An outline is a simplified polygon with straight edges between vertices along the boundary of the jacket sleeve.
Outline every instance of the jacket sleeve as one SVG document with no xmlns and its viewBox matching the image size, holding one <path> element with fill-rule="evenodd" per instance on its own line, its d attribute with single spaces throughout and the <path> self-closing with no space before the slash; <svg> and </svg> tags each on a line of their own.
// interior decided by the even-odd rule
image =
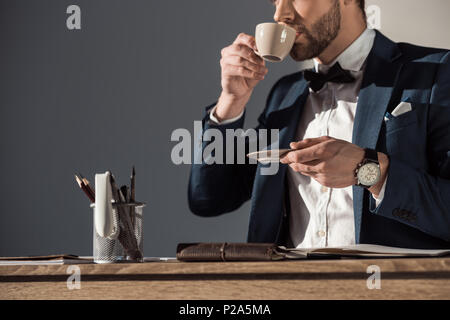
<svg viewBox="0 0 450 320">
<path fill-rule="evenodd" d="M 418 229 L 423 232 L 446 241 L 450 241 L 450 55 L 448 51 L 441 61 L 432 90 L 429 103 L 429 111 L 427 139 L 427 147 L 430 166 L 429 170 L 416 169 L 394 158 L 390 159 L 386 189 L 384 198 L 380 205 L 376 208 L 374 199 L 370 199 L 370 208 L 372 213 L 396 220 Z"/>
<path fill-rule="evenodd" d="M 197 154 L 193 156 L 201 161 L 202 164 L 192 163 L 188 189 L 188 200 L 190 210 L 195 214 L 201 216 L 215 216 L 234 211 L 250 198 L 256 169 L 256 165 L 252 164 L 225 164 L 225 160 L 220 164 L 216 163 L 210 164 L 205 163 L 203 156 L 203 151 L 212 141 L 194 142 L 201 143 L 202 147 L 197 149 Z M 203 132 L 210 129 L 214 129 L 219 130 L 223 138 L 224 145 L 222 153 L 223 159 L 226 159 L 226 130 L 230 129 L 234 130 L 242 128 L 244 123 L 245 115 L 236 121 L 232 123 L 221 125 L 214 124 L 209 118 L 209 111 L 215 104 L 206 108 L 206 114 L 203 119 Z"/>
<path fill-rule="evenodd" d="M 190 210 L 195 214 L 201 216 L 215 216 L 234 211 L 251 198 L 257 165 L 248 163 L 248 158 L 246 164 L 237 164 L 236 161 L 232 164 L 206 164 L 202 156 L 204 150 L 211 142 L 206 142 L 202 141 L 202 147 L 195 156 L 197 160 L 201 159 L 201 164 L 192 164 L 191 169 L 188 190 L 188 201 Z M 255 129 L 258 137 L 260 129 L 268 129 L 266 123 L 266 116 L 269 110 L 278 104 L 284 97 L 288 89 L 289 79 L 285 76 L 279 80 L 272 88 L 266 100 L 266 105 L 264 110 L 258 119 L 258 125 Z M 236 143 L 232 146 L 226 144 L 226 130 L 229 129 L 235 130 L 242 129 L 244 124 L 245 114 L 241 118 L 234 122 L 221 125 L 216 124 L 210 120 L 209 111 L 216 105 L 214 104 L 207 107 L 205 115 L 202 122 L 204 132 L 209 129 L 214 129 L 219 130 L 224 142 L 223 155 L 223 159 L 227 159 L 227 150 L 233 149 L 236 156 Z M 246 138 L 246 145 L 245 149 L 247 154 L 248 148 L 248 141 Z M 270 135 L 266 138 L 270 141 Z"/>
</svg>

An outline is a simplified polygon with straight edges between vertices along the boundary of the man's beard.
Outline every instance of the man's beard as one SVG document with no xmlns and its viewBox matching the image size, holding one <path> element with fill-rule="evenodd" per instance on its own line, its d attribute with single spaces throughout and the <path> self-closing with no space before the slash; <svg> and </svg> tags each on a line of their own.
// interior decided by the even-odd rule
<svg viewBox="0 0 450 320">
<path fill-rule="evenodd" d="M 341 17 L 339 0 L 336 0 L 335 3 L 330 10 L 326 13 L 316 22 L 312 26 L 310 31 L 304 27 L 300 31 L 306 39 L 305 44 L 301 43 L 295 43 L 290 53 L 292 58 L 297 61 L 301 61 L 314 58 L 320 55 L 338 35 L 341 25 Z"/>
</svg>

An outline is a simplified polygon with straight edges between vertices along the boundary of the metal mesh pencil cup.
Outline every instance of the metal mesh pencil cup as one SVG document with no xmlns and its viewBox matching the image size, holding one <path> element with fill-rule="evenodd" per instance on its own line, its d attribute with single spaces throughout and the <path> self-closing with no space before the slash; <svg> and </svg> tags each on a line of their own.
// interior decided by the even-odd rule
<svg viewBox="0 0 450 320">
<path fill-rule="evenodd" d="M 95 263 L 137 262 L 143 262 L 143 213 L 144 203 L 112 203 L 113 219 L 113 225 L 118 229 L 117 233 L 109 237 L 103 237 L 98 234 L 95 228 L 95 204 L 90 204 L 93 211 L 93 258 Z"/>
</svg>

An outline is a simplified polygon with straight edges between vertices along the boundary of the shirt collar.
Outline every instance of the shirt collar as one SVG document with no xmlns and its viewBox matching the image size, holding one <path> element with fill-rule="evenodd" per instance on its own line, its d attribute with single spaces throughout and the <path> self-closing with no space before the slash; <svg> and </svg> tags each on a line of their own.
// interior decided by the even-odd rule
<svg viewBox="0 0 450 320">
<path fill-rule="evenodd" d="M 366 30 L 348 47 L 333 61 L 327 65 L 321 64 L 314 58 L 314 68 L 316 72 L 326 72 L 338 61 L 343 69 L 357 72 L 362 70 L 364 64 L 373 46 L 376 34 L 374 30 L 366 28 Z"/>
</svg>

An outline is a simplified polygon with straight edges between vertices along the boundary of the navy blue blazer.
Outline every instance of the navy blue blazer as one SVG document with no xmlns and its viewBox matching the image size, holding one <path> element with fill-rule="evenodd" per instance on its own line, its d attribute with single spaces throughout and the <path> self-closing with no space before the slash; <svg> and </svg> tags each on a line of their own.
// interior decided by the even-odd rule
<svg viewBox="0 0 450 320">
<path fill-rule="evenodd" d="M 410 248 L 450 248 L 450 54 L 448 50 L 427 48 L 404 43 L 394 43 L 377 31 L 374 45 L 369 55 L 359 96 L 354 124 L 352 142 L 363 148 L 371 148 L 389 155 L 390 163 L 384 199 L 378 207 L 368 191 L 360 187 L 353 186 L 355 235 L 356 243 L 367 243 Z M 261 164 L 230 165 L 220 164 L 193 164 L 191 170 L 188 192 L 189 205 L 192 212 L 201 216 L 215 216 L 235 210 L 251 198 L 251 211 L 248 235 L 248 242 L 271 242 L 286 244 L 287 214 L 283 208 L 286 198 L 285 184 L 287 165 L 281 165 L 276 175 L 260 175 Z M 281 78 L 274 86 L 268 97 L 266 107 L 260 116 L 258 128 L 280 129 L 279 148 L 288 148 L 294 137 L 309 90 L 301 71 Z M 226 129 L 243 128 L 244 118 L 230 124 L 218 126 L 213 124 L 207 112 L 203 120 L 203 129 L 216 128 L 225 134 Z M 413 109 L 385 123 L 384 119 L 385 113 L 392 110 L 402 101 L 411 103 Z"/>
</svg>

